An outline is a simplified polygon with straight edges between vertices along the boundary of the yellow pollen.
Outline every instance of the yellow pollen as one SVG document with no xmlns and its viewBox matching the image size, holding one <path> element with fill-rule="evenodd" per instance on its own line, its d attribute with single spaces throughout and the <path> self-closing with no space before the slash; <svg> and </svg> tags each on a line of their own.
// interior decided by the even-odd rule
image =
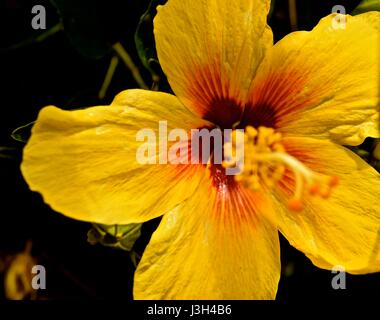
<svg viewBox="0 0 380 320">
<path fill-rule="evenodd" d="M 260 127 L 257 130 L 251 126 L 247 126 L 244 130 L 233 130 L 231 140 L 224 143 L 224 160 L 222 164 L 224 168 L 238 168 L 237 173 L 234 177 L 236 181 L 241 182 L 244 186 L 253 190 L 257 191 L 263 188 L 273 188 L 283 179 L 287 170 L 294 174 L 294 188 L 292 197 L 288 200 L 288 206 L 291 211 L 303 211 L 303 198 L 305 193 L 323 198 L 329 198 L 333 188 L 337 186 L 339 181 L 337 177 L 330 177 L 313 171 L 297 159 L 287 153 L 282 143 L 282 137 L 281 133 L 277 132 L 272 128 Z"/>
</svg>

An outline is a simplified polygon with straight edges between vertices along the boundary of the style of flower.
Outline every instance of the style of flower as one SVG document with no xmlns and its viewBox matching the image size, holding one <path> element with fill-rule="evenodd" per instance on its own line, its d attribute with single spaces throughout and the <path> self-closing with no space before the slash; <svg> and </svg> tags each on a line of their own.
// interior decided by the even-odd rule
<svg viewBox="0 0 380 320">
<path fill-rule="evenodd" d="M 352 274 L 378 272 L 380 268 L 380 178 L 378 173 L 343 145 L 358 145 L 367 137 L 379 138 L 379 53 L 378 49 L 380 12 L 371 12 L 352 17 L 344 16 L 344 27 L 336 27 L 336 13 L 323 18 L 312 31 L 291 33 L 274 45 L 267 19 L 270 0 L 169 0 L 166 5 L 159 7 L 154 23 L 157 49 L 160 62 L 176 95 L 142 90 L 127 90 L 119 94 L 110 106 L 93 107 L 82 110 L 66 111 L 50 106 L 42 109 L 24 152 L 22 172 L 31 189 L 41 193 L 45 201 L 55 210 L 75 219 L 105 224 L 121 224 L 140 223 L 163 215 L 161 223 L 153 235 L 136 270 L 134 281 L 134 298 L 139 299 L 275 299 L 280 273 L 279 231 L 317 266 L 328 270 L 339 264 Z M 168 121 L 168 127 L 190 130 L 196 128 L 244 129 L 245 167 L 239 175 L 229 177 L 224 171 L 234 163 L 232 154 L 226 153 L 223 164 L 170 164 L 142 165 L 136 159 L 136 150 L 142 142 L 136 142 L 136 132 L 142 128 L 152 128 L 156 133 L 159 120 Z"/>
</svg>

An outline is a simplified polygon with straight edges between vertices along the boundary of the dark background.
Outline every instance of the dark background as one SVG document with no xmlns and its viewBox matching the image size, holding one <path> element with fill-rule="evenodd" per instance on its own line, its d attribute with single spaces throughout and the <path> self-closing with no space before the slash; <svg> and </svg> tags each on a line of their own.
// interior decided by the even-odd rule
<svg viewBox="0 0 380 320">
<path fill-rule="evenodd" d="M 47 289 L 39 294 L 38 299 L 81 299 L 104 298 L 131 299 L 134 266 L 126 252 L 97 245 L 93 246 L 87 242 L 87 231 L 91 228 L 90 224 L 74 221 L 54 212 L 44 204 L 40 195 L 30 192 L 20 173 L 19 167 L 24 144 L 10 138 L 14 129 L 35 120 L 40 109 L 45 105 L 52 104 L 67 109 L 110 103 L 115 94 L 127 88 L 136 88 L 137 84 L 126 67 L 120 62 L 105 99 L 99 102 L 97 95 L 105 76 L 113 51 L 106 48 L 120 40 L 142 73 L 146 82 L 151 85 L 151 78 L 140 62 L 135 48 L 134 35 L 140 17 L 148 7 L 149 0 L 66 1 L 74 6 L 88 6 L 88 14 L 96 23 L 87 35 L 91 38 L 90 44 L 96 52 L 101 52 L 102 57 L 94 59 L 82 55 L 73 44 L 66 32 L 60 32 L 39 43 L 30 43 L 19 48 L 8 49 L 42 33 L 31 28 L 31 8 L 36 4 L 44 5 L 47 12 L 47 29 L 61 21 L 55 6 L 48 0 L 33 1 L 11 0 L 0 0 L 0 146 L 10 148 L 6 152 L 7 157 L 0 157 L 0 259 L 4 259 L 24 250 L 26 241 L 31 240 L 33 244 L 33 254 L 39 263 L 47 268 Z M 380 288 L 380 275 L 347 276 L 347 290 L 333 290 L 331 286 L 332 275 L 330 271 L 321 270 L 313 266 L 305 256 L 291 247 L 286 240 L 282 239 L 282 275 L 277 298 L 281 301 L 297 301 L 306 299 L 373 298 Z M 349 13 L 360 1 L 321 1 L 303 0 L 297 2 L 299 29 L 309 30 L 324 16 L 330 13 L 334 4 L 343 4 Z M 270 23 L 277 41 L 290 32 L 288 0 L 277 0 Z M 141 253 L 158 221 L 154 221 L 143 226 L 143 235 L 136 244 L 136 251 Z M 0 273 L 0 300 L 4 298 L 2 278 Z M 163 81 L 160 90 L 170 90 Z"/>
</svg>

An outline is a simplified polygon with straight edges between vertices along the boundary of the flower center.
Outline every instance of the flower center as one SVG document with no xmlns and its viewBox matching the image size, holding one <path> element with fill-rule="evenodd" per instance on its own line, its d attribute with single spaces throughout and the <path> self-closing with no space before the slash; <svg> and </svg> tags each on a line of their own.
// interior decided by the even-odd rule
<svg viewBox="0 0 380 320">
<path fill-rule="evenodd" d="M 323 198 L 328 198 L 331 194 L 332 188 L 338 185 L 338 178 L 334 176 L 330 177 L 313 171 L 297 159 L 286 152 L 285 148 L 282 143 L 282 137 L 281 133 L 277 132 L 272 128 L 260 127 L 257 130 L 251 126 L 247 126 L 244 130 L 234 130 L 230 141 L 225 142 L 223 147 L 224 155 L 223 167 L 227 169 L 230 168 L 238 168 L 237 174 L 233 177 L 237 182 L 241 182 L 244 186 L 258 192 L 264 186 L 271 188 L 275 187 L 284 178 L 287 171 L 293 173 L 294 177 L 294 187 L 293 194 L 288 201 L 288 208 L 294 211 L 301 211 L 303 208 L 303 198 L 306 192 L 313 196 L 319 196 Z"/>
</svg>

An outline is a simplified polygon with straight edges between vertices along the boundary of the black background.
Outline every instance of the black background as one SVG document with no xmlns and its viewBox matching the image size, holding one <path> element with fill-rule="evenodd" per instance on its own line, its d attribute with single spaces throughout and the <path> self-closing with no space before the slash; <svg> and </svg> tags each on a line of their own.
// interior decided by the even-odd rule
<svg viewBox="0 0 380 320">
<path fill-rule="evenodd" d="M 39 43 L 12 50 L 3 50 L 41 32 L 31 29 L 31 8 L 36 4 L 44 5 L 47 11 L 48 28 L 60 21 L 56 8 L 47 0 L 34 1 L 2 0 L 0 4 L 0 60 L 0 145 L 14 149 L 9 151 L 10 158 L 0 158 L 0 258 L 22 251 L 28 238 L 33 241 L 33 255 L 47 268 L 47 290 L 39 295 L 41 299 L 82 299 L 103 298 L 132 299 L 133 265 L 125 252 L 87 243 L 87 231 L 91 228 L 89 224 L 68 219 L 50 209 L 38 194 L 30 192 L 19 171 L 23 144 L 12 139 L 11 134 L 15 128 L 35 120 L 40 109 L 45 105 L 52 104 L 67 109 L 110 103 L 115 94 L 125 89 L 138 87 L 128 70 L 120 64 L 104 101 L 99 101 L 97 96 L 109 64 L 111 53 L 97 60 L 85 58 L 75 49 L 65 33 L 61 32 Z M 304 255 L 291 247 L 286 240 L 282 239 L 282 274 L 277 298 L 281 301 L 295 301 L 318 298 L 372 298 L 377 295 L 380 284 L 380 274 L 360 276 L 347 276 L 347 290 L 333 290 L 331 286 L 332 272 L 315 268 Z M 149 73 L 145 71 L 138 59 L 134 43 L 134 33 L 140 17 L 148 6 L 149 0 L 135 0 L 123 1 L 110 0 L 106 1 L 87 1 L 88 5 L 97 7 L 102 33 L 98 35 L 109 45 L 117 41 L 121 41 L 141 70 L 148 84 L 150 80 Z M 343 4 L 349 13 L 360 1 L 297 1 L 299 28 L 309 30 L 324 16 L 330 13 L 333 5 Z M 277 0 L 274 13 L 270 21 L 277 41 L 290 31 L 287 0 Z M 158 221 L 154 221 L 144 226 L 142 238 L 137 242 L 137 250 L 142 251 Z M 0 279 L 0 300 L 4 298 Z"/>
</svg>

